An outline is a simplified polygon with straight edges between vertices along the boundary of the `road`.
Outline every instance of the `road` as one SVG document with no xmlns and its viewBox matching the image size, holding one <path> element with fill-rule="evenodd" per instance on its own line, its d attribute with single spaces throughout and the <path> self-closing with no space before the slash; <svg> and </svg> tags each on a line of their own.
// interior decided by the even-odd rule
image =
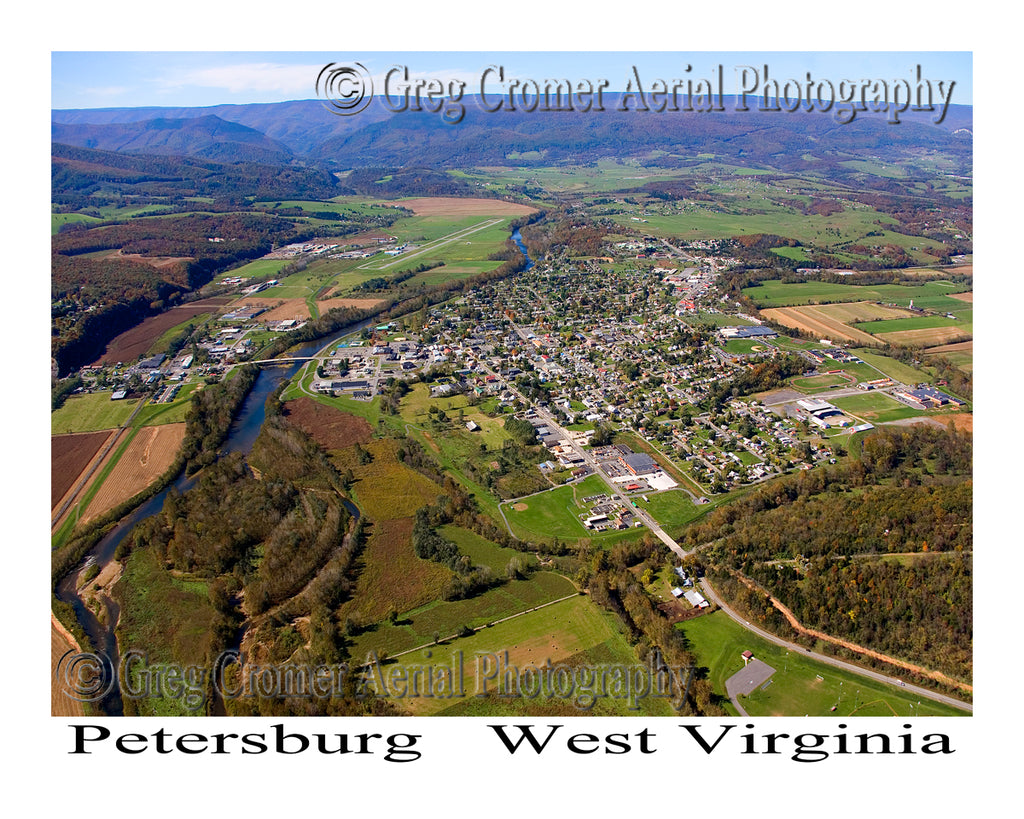
<svg viewBox="0 0 1024 819">
<path fill-rule="evenodd" d="M 751 624 L 726 605 L 705 578 L 699 582 L 707 598 L 717 604 L 728 616 L 747 630 L 770 642 L 833 667 L 905 690 L 918 696 L 969 712 L 973 711 L 972 706 L 954 698 L 920 687 L 906 684 L 897 678 L 874 671 L 822 654 L 811 651 L 805 647 L 789 642 Z M 593 454 L 575 442 L 571 437 L 555 420 L 550 412 L 539 407 L 536 411 L 538 417 L 569 444 L 583 459 L 593 472 L 601 477 L 612 492 L 626 503 L 628 507 L 632 507 L 632 501 L 625 492 L 598 468 L 598 463 Z M 690 555 L 693 551 L 686 551 L 665 532 L 655 520 L 642 509 L 633 507 L 632 511 L 667 547 L 681 559 Z M 518 395 L 525 405 L 531 404 L 510 384 L 509 390 Z"/>
<path fill-rule="evenodd" d="M 726 605 L 705 578 L 699 582 L 707 598 L 715 603 L 732 619 L 749 631 L 770 642 L 823 663 L 873 680 L 904 689 L 921 697 L 942 703 L 972 713 L 972 706 L 954 698 L 922 688 L 904 683 L 898 679 L 812 651 L 778 637 L 751 624 Z M 632 499 L 598 467 L 598 462 L 591 452 L 578 444 L 565 429 L 558 424 L 551 412 L 543 408 L 536 408 L 536 414 L 545 424 L 563 438 L 593 472 L 601 477 L 612 493 L 623 501 L 653 534 L 682 560 L 693 553 L 685 550 L 665 532 L 655 520 L 641 508 L 632 506 Z M 508 384 L 509 391 L 515 394 L 528 406 L 532 404 L 512 384 Z M 484 367 L 492 374 L 498 376 L 488 367 Z"/>
<path fill-rule="evenodd" d="M 951 697 L 920 687 L 904 683 L 900 680 L 826 655 L 813 652 L 805 647 L 789 642 L 753 625 L 739 615 L 725 604 L 706 579 L 700 579 L 700 584 L 705 596 L 720 607 L 728 616 L 747 630 L 774 644 L 833 667 L 902 689 L 907 692 L 969 712 L 973 711 L 972 705 Z"/>
</svg>

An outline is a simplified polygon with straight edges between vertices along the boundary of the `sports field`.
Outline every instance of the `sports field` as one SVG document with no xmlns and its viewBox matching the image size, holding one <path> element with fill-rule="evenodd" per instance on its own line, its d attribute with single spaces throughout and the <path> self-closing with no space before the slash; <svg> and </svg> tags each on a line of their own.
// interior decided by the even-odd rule
<svg viewBox="0 0 1024 819">
<path fill-rule="evenodd" d="M 900 403 L 883 392 L 875 391 L 869 391 L 862 394 L 848 396 L 832 399 L 833 404 L 846 412 L 850 413 L 861 419 L 874 423 L 882 423 L 922 415 L 921 411 L 912 408 Z"/>
<path fill-rule="evenodd" d="M 548 541 L 555 537 L 574 541 L 585 537 L 599 543 L 639 535 L 639 529 L 598 531 L 587 529 L 580 518 L 595 502 L 583 503 L 585 497 L 610 494 L 610 490 L 599 475 L 591 475 L 579 483 L 562 486 L 522 498 L 518 502 L 502 504 L 502 511 L 516 536 L 523 540 Z"/>
</svg>

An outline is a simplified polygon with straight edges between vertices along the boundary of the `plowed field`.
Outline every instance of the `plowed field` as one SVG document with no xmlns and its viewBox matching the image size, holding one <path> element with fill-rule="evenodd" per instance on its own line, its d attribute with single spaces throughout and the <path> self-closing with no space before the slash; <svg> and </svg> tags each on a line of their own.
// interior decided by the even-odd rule
<svg viewBox="0 0 1024 819">
<path fill-rule="evenodd" d="M 51 437 L 51 508 L 55 508 L 60 500 L 69 490 L 104 444 L 108 437 L 117 431 L 104 430 L 95 432 L 56 435 Z"/>
<path fill-rule="evenodd" d="M 158 315 L 148 318 L 138 325 L 117 336 L 108 344 L 106 352 L 92 364 L 111 364 L 117 362 L 131 362 L 147 352 L 153 344 L 163 333 L 195 316 L 205 313 L 215 312 L 230 299 L 224 298 L 209 298 L 172 308 Z"/>
<path fill-rule="evenodd" d="M 803 306 L 772 308 L 761 310 L 763 315 L 782 325 L 809 332 L 822 338 L 845 340 L 871 345 L 876 343 L 875 338 L 869 334 L 848 326 L 828 313 L 828 306 Z"/>
<path fill-rule="evenodd" d="M 141 428 L 93 498 L 82 519 L 86 521 L 98 516 L 135 495 L 154 481 L 172 464 L 185 436 L 185 423 L 145 427 Z"/>
</svg>

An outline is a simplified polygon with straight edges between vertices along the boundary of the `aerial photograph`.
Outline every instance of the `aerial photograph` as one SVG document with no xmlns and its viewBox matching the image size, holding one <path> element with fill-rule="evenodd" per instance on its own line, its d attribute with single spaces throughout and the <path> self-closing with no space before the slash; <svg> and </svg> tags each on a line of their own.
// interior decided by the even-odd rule
<svg viewBox="0 0 1024 819">
<path fill-rule="evenodd" d="M 476 717 L 548 724 L 574 717 L 708 719 L 770 729 L 772 718 L 828 718 L 829 733 L 863 718 L 971 718 L 973 706 L 973 372 L 974 132 L 971 52 L 147 52 L 53 51 L 50 92 L 51 715 L 68 718 L 147 717 L 386 717 Z M 840 753 L 876 752 L 854 734 L 839 741 Z"/>
</svg>

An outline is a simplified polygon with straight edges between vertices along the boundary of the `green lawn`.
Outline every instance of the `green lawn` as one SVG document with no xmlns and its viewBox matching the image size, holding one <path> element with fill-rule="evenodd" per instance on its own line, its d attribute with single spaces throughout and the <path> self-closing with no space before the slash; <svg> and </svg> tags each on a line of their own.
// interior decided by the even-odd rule
<svg viewBox="0 0 1024 819">
<path fill-rule="evenodd" d="M 697 659 L 697 666 L 709 669 L 708 677 L 716 693 L 726 698 L 725 681 L 744 666 L 740 654 L 747 649 L 776 670 L 771 684 L 741 701 L 750 716 L 900 716 L 904 717 L 965 715 L 965 712 L 908 693 L 898 688 L 828 666 L 763 640 L 745 629 L 720 611 L 682 622 L 677 626 L 686 636 Z M 726 707 L 733 713 L 732 705 Z"/>
<path fill-rule="evenodd" d="M 191 396 L 199 384 L 191 383 L 182 386 L 174 400 L 168 403 L 159 404 L 147 403 L 136 417 L 133 423 L 134 426 L 145 426 L 184 422 L 191 403 Z"/>
<path fill-rule="evenodd" d="M 63 406 L 51 413 L 51 435 L 75 432 L 84 432 L 118 428 L 126 421 L 138 404 L 138 400 L 111 400 L 112 391 L 104 391 L 85 395 L 75 395 L 68 398 Z"/>
<path fill-rule="evenodd" d="M 969 309 L 952 314 L 958 318 L 949 318 L 945 316 L 931 315 L 898 319 L 883 320 L 853 324 L 852 326 L 874 335 L 885 333 L 944 327 L 956 327 L 966 333 L 973 333 L 973 310 Z"/>
<path fill-rule="evenodd" d="M 681 490 L 671 490 L 657 493 L 649 493 L 647 503 L 641 498 L 636 499 L 638 507 L 650 513 L 658 523 L 670 533 L 678 533 L 685 525 L 705 513 L 706 506 L 696 506 L 687 493 Z"/>
<path fill-rule="evenodd" d="M 904 405 L 882 392 L 869 391 L 859 395 L 846 396 L 834 399 L 832 403 L 841 409 L 873 423 L 882 423 L 925 414 L 920 411 Z"/>
<path fill-rule="evenodd" d="M 888 377 L 905 384 L 914 384 L 931 380 L 931 375 L 925 371 L 916 368 L 875 352 L 862 348 L 856 348 L 849 351 Z"/>
</svg>

